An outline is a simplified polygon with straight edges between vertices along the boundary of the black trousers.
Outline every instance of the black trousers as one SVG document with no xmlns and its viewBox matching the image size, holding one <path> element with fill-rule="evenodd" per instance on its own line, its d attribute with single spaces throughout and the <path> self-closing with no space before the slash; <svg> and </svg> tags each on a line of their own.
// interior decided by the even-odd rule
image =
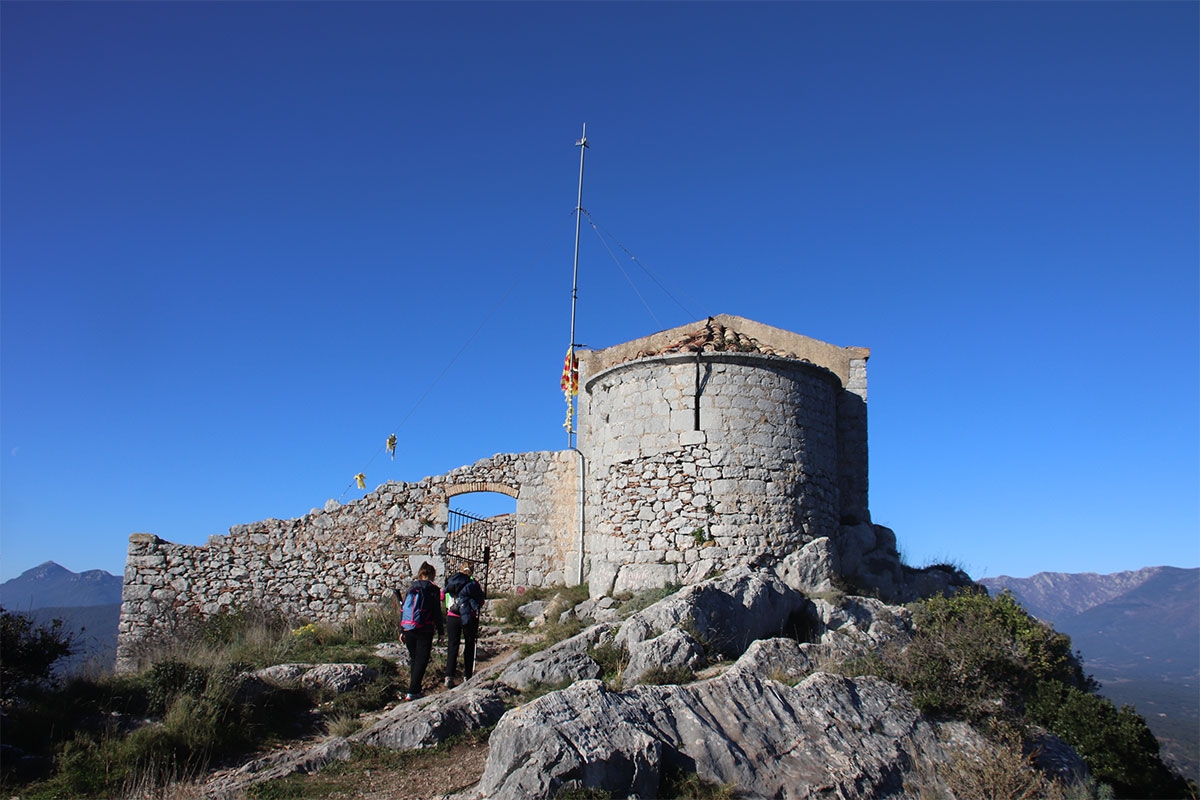
<svg viewBox="0 0 1200 800">
<path fill-rule="evenodd" d="M 408 693 L 415 696 L 421 694 L 421 684 L 431 656 L 434 638 L 434 628 L 405 631 L 403 638 L 409 653 L 410 676 Z"/>
<path fill-rule="evenodd" d="M 459 644 L 461 639 L 463 647 L 462 660 L 464 679 L 472 678 L 475 659 L 475 653 L 479 622 L 478 618 L 467 624 L 463 624 L 460 617 L 448 614 L 446 618 L 447 652 L 445 674 L 447 678 L 455 677 L 457 668 Z"/>
</svg>

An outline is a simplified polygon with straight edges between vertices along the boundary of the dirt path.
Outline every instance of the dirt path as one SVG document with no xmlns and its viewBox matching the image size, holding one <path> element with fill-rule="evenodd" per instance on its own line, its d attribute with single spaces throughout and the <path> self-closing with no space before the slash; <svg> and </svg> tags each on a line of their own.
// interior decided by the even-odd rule
<svg viewBox="0 0 1200 800">
<path fill-rule="evenodd" d="M 339 800 L 426 800 L 453 796 L 465 800 L 464 792 L 480 781 L 485 766 L 488 752 L 487 734 L 467 734 L 452 744 L 429 749 L 404 752 L 370 752 L 349 762 L 336 762 L 315 773 L 296 773 L 282 780 L 293 786 L 288 796 L 332 798 Z M 476 672 L 483 673 L 500 665 L 524 642 L 534 637 L 522 632 L 505 633 L 495 630 L 485 643 L 481 641 Z M 363 725 L 367 726 L 389 709 L 393 706 L 362 716 Z M 451 690 L 439 684 L 428 693 L 437 694 Z M 282 749 L 295 749 L 301 742 L 291 742 Z M 312 746 L 317 741 L 309 740 L 303 747 Z"/>
<path fill-rule="evenodd" d="M 316 774 L 293 776 L 290 780 L 308 785 L 313 792 L 309 795 L 336 800 L 431 800 L 463 792 L 478 783 L 484 770 L 488 751 L 487 740 L 469 740 L 431 752 L 417 751 L 379 759 L 361 759 L 345 765 L 336 764 Z"/>
</svg>

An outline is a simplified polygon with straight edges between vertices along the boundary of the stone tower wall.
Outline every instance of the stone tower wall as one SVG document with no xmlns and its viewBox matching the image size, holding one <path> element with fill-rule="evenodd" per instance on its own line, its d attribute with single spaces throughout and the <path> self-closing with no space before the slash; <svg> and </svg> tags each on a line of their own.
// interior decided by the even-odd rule
<svg viewBox="0 0 1200 800">
<path fill-rule="evenodd" d="M 671 582 L 689 583 L 760 553 L 788 553 L 819 537 L 836 535 L 840 517 L 838 415 L 841 381 L 827 369 L 793 359 L 746 353 L 705 352 L 644 358 L 619 364 L 587 379 L 581 395 L 579 445 L 587 466 L 585 479 L 588 581 L 592 595 L 635 590 Z"/>
</svg>

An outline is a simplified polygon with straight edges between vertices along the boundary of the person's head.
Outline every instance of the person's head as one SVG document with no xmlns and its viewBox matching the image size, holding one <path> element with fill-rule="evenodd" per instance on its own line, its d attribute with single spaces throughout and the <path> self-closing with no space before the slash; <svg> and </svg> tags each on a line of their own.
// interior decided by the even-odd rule
<svg viewBox="0 0 1200 800">
<path fill-rule="evenodd" d="M 418 579 L 434 581 L 436 575 L 436 568 L 428 562 L 423 562 L 419 568 L 417 574 Z"/>
</svg>

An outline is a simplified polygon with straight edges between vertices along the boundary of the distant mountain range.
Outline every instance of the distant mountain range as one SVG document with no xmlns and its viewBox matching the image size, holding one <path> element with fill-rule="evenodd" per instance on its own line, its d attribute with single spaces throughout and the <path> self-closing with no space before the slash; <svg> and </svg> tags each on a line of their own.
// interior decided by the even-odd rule
<svg viewBox="0 0 1200 800">
<path fill-rule="evenodd" d="M 0 583 L 0 606 L 10 611 L 24 613 L 37 609 L 51 607 L 87 607 L 120 604 L 123 578 L 101 570 L 92 570 L 81 573 L 74 573 L 52 561 L 48 561 L 27 571 L 16 578 Z"/>
<path fill-rule="evenodd" d="M 123 578 L 101 570 L 92 570 L 77 574 L 52 561 L 48 561 L 0 584 L 0 606 L 9 611 L 28 615 L 36 624 L 45 625 L 56 619 L 62 620 L 65 630 L 73 634 L 76 653 L 56 664 L 56 674 L 72 674 L 84 670 L 100 672 L 112 670 L 115 658 Z"/>
<path fill-rule="evenodd" d="M 979 580 L 993 594 L 1008 589 L 1027 611 L 1071 637 L 1073 648 L 1082 653 L 1084 670 L 1101 683 L 1100 693 L 1118 705 L 1133 704 L 1161 743 L 1163 756 L 1186 776 L 1200 781 L 1200 569 L 1154 567 L 1105 575 L 1090 573 L 1043 573 L 1021 579 L 1004 576 Z"/>
</svg>

